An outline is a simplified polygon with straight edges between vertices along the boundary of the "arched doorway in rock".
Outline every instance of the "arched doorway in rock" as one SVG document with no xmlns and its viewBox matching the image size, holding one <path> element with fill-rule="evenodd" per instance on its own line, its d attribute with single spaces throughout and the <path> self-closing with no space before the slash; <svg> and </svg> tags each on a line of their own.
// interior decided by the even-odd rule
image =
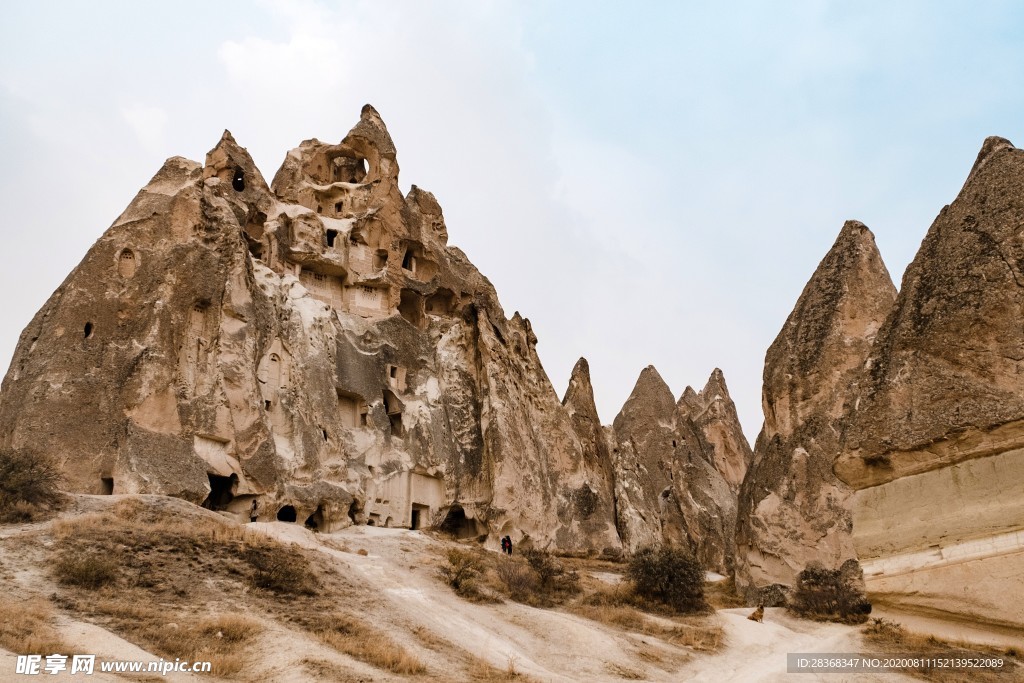
<svg viewBox="0 0 1024 683">
<path fill-rule="evenodd" d="M 304 525 L 305 527 L 315 531 L 325 531 L 325 521 L 323 507 L 321 503 L 316 509 L 305 521 Z"/>
<path fill-rule="evenodd" d="M 481 535 L 478 530 L 476 521 L 467 517 L 463 508 L 459 505 L 453 505 L 448 510 L 442 522 L 439 527 L 440 531 L 459 539 L 473 538 Z"/>
<path fill-rule="evenodd" d="M 234 497 L 239 481 L 237 474 L 232 473 L 229 477 L 208 473 L 208 477 L 210 488 L 209 494 L 202 504 L 204 508 L 216 511 L 219 510 L 225 510 Z"/>
<path fill-rule="evenodd" d="M 295 508 L 290 505 L 286 505 L 278 510 L 277 517 L 278 521 L 293 523 L 297 521 L 297 514 Z"/>
</svg>

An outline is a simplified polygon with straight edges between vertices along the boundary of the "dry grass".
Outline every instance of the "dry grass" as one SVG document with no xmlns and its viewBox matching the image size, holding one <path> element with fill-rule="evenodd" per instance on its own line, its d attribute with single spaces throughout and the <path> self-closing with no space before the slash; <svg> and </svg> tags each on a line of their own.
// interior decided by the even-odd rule
<svg viewBox="0 0 1024 683">
<path fill-rule="evenodd" d="M 724 643 L 724 631 L 720 626 L 701 617 L 677 618 L 668 623 L 652 618 L 631 605 L 598 605 L 578 604 L 569 608 L 572 612 L 585 618 L 618 628 L 651 636 L 670 644 L 684 647 L 701 652 L 717 652 Z"/>
<path fill-rule="evenodd" d="M 520 683 L 530 683 L 535 680 L 530 677 L 518 672 L 513 658 L 509 658 L 507 665 L 503 668 L 496 667 L 479 657 L 470 657 L 466 673 L 470 682 L 477 683 L 488 683 L 506 681 L 516 681 Z"/>
<path fill-rule="evenodd" d="M 39 598 L 22 601 L 16 601 L 8 596 L 0 604 L 0 646 L 16 654 L 32 654 L 45 655 L 70 651 L 61 639 L 53 624 L 53 610 L 49 602 Z"/>
<path fill-rule="evenodd" d="M 705 599 L 712 608 L 716 609 L 726 609 L 742 607 L 746 606 L 744 599 L 737 594 L 734 579 L 730 577 L 724 580 L 715 582 L 707 582 L 705 585 Z"/>
<path fill-rule="evenodd" d="M 302 626 L 327 645 L 337 650 L 375 667 L 403 675 L 422 674 L 427 670 L 422 662 L 384 634 L 364 624 L 352 616 L 338 612 L 333 613 L 310 615 L 300 621 Z"/>
<path fill-rule="evenodd" d="M 1012 649 L 1007 650 L 964 642 L 950 641 L 906 631 L 900 624 L 882 618 L 873 618 L 863 629 L 865 641 L 884 654 L 911 654 L 932 657 L 971 658 L 1002 658 L 1005 665 L 1000 669 L 969 669 L 952 670 L 946 669 L 904 669 L 905 672 L 918 678 L 936 683 L 959 683 L 963 682 L 996 683 L 1021 680 L 1021 663 L 1019 653 Z"/>
</svg>

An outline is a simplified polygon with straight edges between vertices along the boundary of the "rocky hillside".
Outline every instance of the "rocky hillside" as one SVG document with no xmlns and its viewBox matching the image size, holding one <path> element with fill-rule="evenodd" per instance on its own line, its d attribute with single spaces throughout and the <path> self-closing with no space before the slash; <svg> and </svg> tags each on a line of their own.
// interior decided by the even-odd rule
<svg viewBox="0 0 1024 683">
<path fill-rule="evenodd" d="M 585 360 L 578 364 L 564 402 L 559 400 L 536 354 L 537 337 L 525 317 L 506 316 L 490 283 L 448 239 L 443 213 L 433 195 L 414 186 L 404 197 L 399 189 L 396 148 L 378 112 L 366 105 L 356 126 L 336 145 L 309 139 L 288 153 L 271 186 L 227 131 L 203 164 L 172 157 L 91 249 L 23 332 L 0 396 L 0 447 L 57 455 L 71 491 L 96 494 L 151 493 L 175 496 L 244 519 L 251 513 L 327 530 L 358 524 L 419 528 L 437 526 L 496 545 L 500 536 L 567 552 L 614 554 L 639 542 L 685 541 L 721 572 L 730 567 L 735 486 L 749 450 L 730 406 L 721 376 L 693 419 L 683 417 L 669 394 L 658 408 L 673 427 L 657 436 L 627 416 L 614 436 L 599 424 Z M 645 494 L 617 510 L 616 494 L 633 487 L 639 470 Z M 648 482 L 647 472 L 660 468 L 673 484 Z"/>
</svg>

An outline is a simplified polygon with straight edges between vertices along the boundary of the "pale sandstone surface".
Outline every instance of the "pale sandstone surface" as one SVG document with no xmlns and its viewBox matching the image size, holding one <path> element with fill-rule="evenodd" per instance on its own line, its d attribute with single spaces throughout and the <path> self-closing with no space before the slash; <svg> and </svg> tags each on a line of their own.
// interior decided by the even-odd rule
<svg viewBox="0 0 1024 683">
<path fill-rule="evenodd" d="M 736 587 L 752 602 L 777 599 L 812 560 L 834 569 L 856 556 L 851 535 L 851 517 L 846 503 L 851 490 L 833 475 L 833 462 L 839 453 L 842 424 L 852 389 L 860 380 L 871 343 L 892 306 L 896 292 L 869 229 L 857 221 L 848 221 L 805 287 L 792 313 L 766 354 L 763 395 L 765 423 L 755 445 L 753 461 L 742 484 L 738 503 Z M 764 591 L 772 586 L 772 599 Z"/>
<path fill-rule="evenodd" d="M 988 138 L 956 200 L 939 213 L 907 271 L 893 311 L 878 334 L 866 365 L 868 370 L 848 415 L 843 453 L 836 463 L 836 474 L 858 491 L 852 499 L 855 544 L 864 564 L 868 588 L 877 599 L 908 612 L 983 625 L 1024 629 L 1024 582 L 1020 568 L 1024 553 L 1024 509 L 1020 500 L 1024 473 L 1024 396 L 1021 379 L 1024 368 L 1024 274 L 1024 238 L 1019 227 L 1024 217 L 1024 153 L 1002 138 Z"/>
<path fill-rule="evenodd" d="M 679 407 L 669 388 L 652 365 L 641 372 L 633 391 L 614 421 L 612 429 L 617 522 L 624 549 L 632 551 L 644 546 L 666 543 L 685 546 L 710 570 L 731 574 L 734 554 L 735 497 L 724 477 L 715 467 L 714 458 L 703 436 L 686 411 Z"/>
<path fill-rule="evenodd" d="M 518 541 L 574 552 L 618 551 L 608 470 L 592 442 L 582 443 L 569 408 L 563 408 L 538 359 L 530 322 L 517 314 L 507 320 L 491 285 L 448 240 L 441 209 L 432 195 L 414 186 L 406 197 L 399 192 L 396 150 L 378 113 L 367 105 L 354 129 L 336 146 L 309 139 L 288 154 L 271 187 L 227 131 L 203 164 L 171 158 L 62 284 L 24 332 L 4 384 L 0 409 L 0 445 L 56 454 L 73 492 L 169 494 L 243 517 L 256 499 L 262 520 L 278 516 L 330 530 L 355 522 L 412 527 L 442 524 L 461 537 L 508 532 Z"/>
</svg>

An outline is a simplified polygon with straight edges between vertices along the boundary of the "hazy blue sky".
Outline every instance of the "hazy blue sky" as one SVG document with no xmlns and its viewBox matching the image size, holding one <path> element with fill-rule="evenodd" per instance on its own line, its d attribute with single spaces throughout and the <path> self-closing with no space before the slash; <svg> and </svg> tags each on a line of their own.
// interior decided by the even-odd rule
<svg viewBox="0 0 1024 683">
<path fill-rule="evenodd" d="M 495 285 L 508 316 L 517 310 L 534 322 L 541 358 L 560 396 L 578 356 L 589 358 L 602 419 L 611 422 L 644 365 L 654 364 L 678 396 L 689 383 L 699 390 L 715 366 L 723 368 L 751 440 L 761 427 L 760 388 L 764 354 L 845 219 L 857 218 L 872 228 L 896 284 L 937 212 L 955 197 L 986 135 L 1001 135 L 1024 145 L 1024 4 L 1008 2 L 786 2 L 782 3 L 420 2 L 91 2 L 5 2 L 0 39 L 0 201 L 2 209 L 0 364 L 6 367 L 23 326 L 169 155 L 201 160 L 228 127 L 270 180 L 287 151 L 304 139 L 341 140 L 368 101 L 381 112 L 397 145 L 403 190 L 414 183 L 435 193 L 444 208 L 452 244 L 460 246 Z"/>
</svg>

